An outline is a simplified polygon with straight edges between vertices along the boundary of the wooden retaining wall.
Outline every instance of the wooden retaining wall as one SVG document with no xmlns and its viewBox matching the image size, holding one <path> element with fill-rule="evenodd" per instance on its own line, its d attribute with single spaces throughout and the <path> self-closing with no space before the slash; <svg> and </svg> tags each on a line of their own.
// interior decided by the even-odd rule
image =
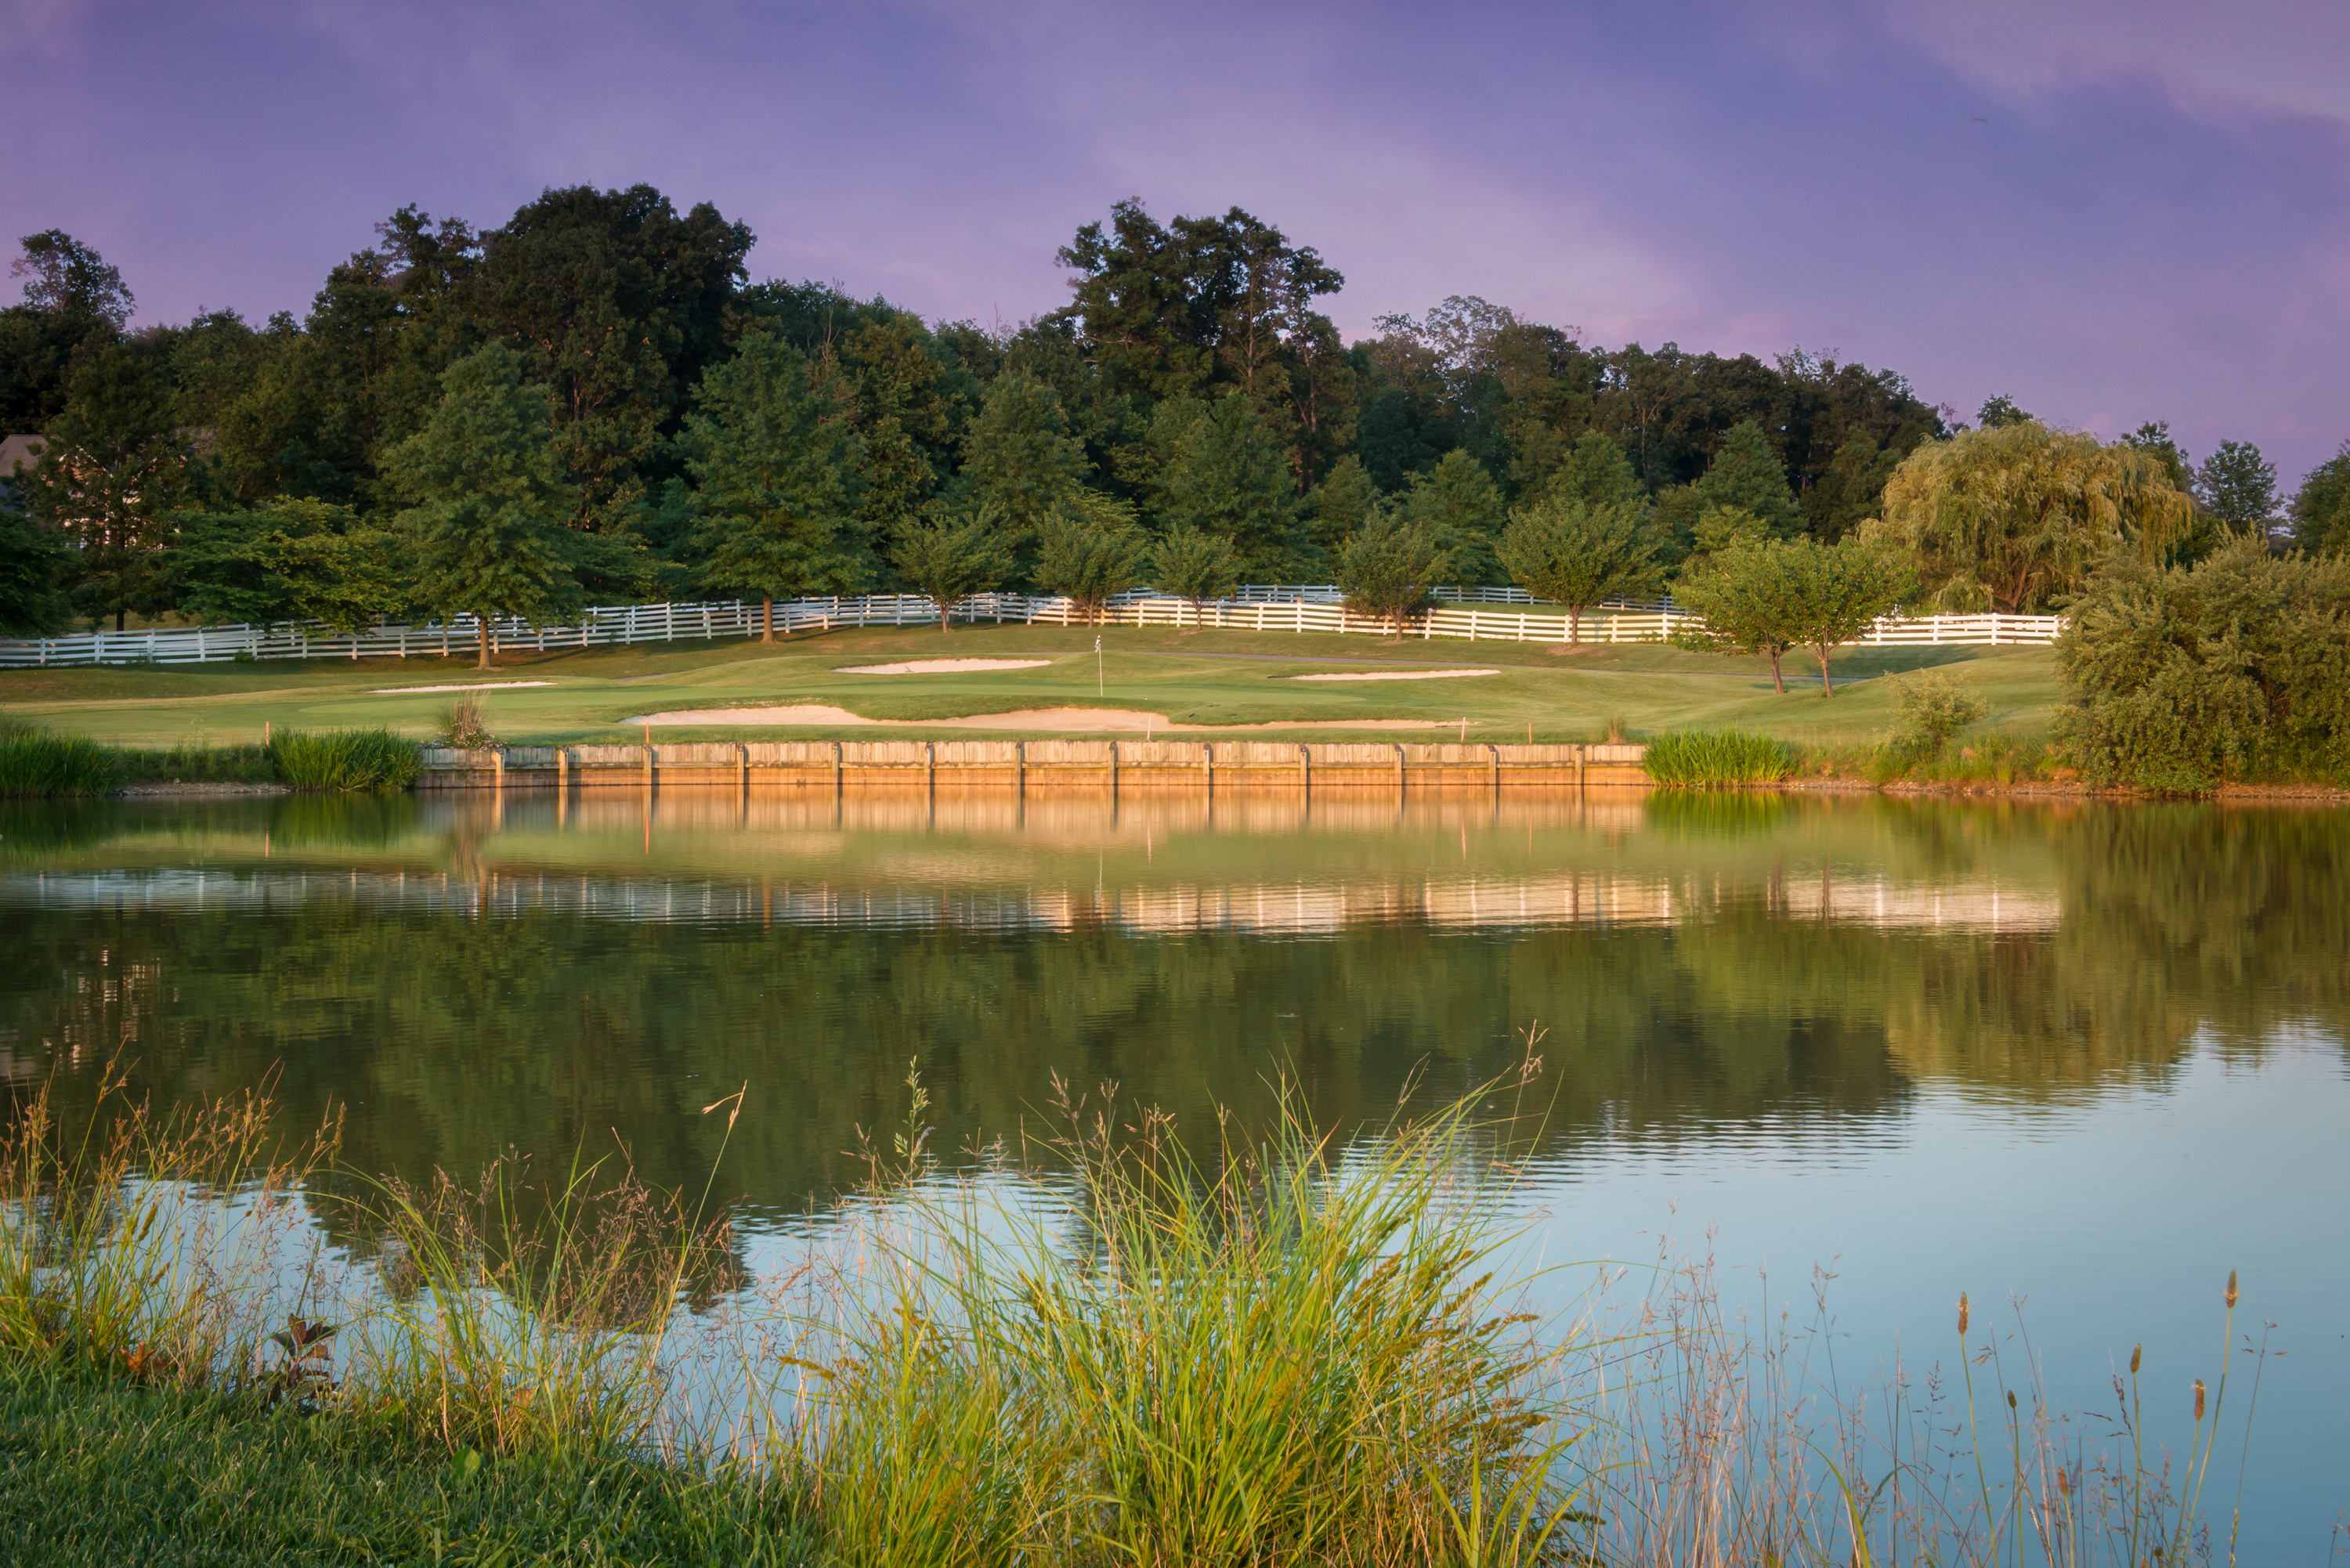
<svg viewBox="0 0 2350 1568">
<path fill-rule="evenodd" d="M 520 746 L 469 751 L 427 746 L 418 788 L 754 786 L 844 789 L 878 787 L 1115 790 L 1123 788 L 1463 786 L 1644 784 L 1644 745 L 1624 743 L 1526 744 L 1040 739 L 1028 741 L 920 740 Z"/>
</svg>

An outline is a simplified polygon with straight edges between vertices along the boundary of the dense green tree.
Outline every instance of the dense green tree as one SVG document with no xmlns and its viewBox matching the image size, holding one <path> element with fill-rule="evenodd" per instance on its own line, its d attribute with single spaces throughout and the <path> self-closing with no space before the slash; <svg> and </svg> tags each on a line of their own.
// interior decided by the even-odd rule
<svg viewBox="0 0 2350 1568">
<path fill-rule="evenodd" d="M 2130 554 L 2108 558 L 2071 608 L 2072 624 L 2057 648 L 2067 698 L 2060 729 L 2091 778 L 2160 790 L 2199 790 L 2253 773 L 2350 779 L 2350 561 L 2340 557 L 2274 557 L 2257 536 L 2239 534 L 2199 564 L 2165 569 Z"/>
<path fill-rule="evenodd" d="M 1091 469 L 1081 443 L 1068 435 L 1066 421 L 1057 396 L 1046 382 L 1026 370 L 1008 370 L 992 385 L 964 436 L 962 479 L 1006 531 L 1006 544 L 1018 553 L 1048 521 L 1066 515 Z"/>
<path fill-rule="evenodd" d="M 1590 508 L 1643 504 L 1647 498 L 1635 469 L 1614 440 L 1599 431 L 1586 431 L 1562 455 L 1547 481 L 1546 493 L 1553 499 L 1577 502 Z"/>
<path fill-rule="evenodd" d="M 1265 579 L 1275 579 L 1292 564 L 1292 524 L 1295 511 L 1286 462 L 1251 401 L 1235 392 L 1204 404 L 1183 399 L 1162 405 L 1153 422 L 1151 442 L 1163 454 L 1159 476 L 1159 512 L 1169 525 L 1212 535 L 1229 542 L 1243 570 Z"/>
<path fill-rule="evenodd" d="M 1515 511 L 1498 547 L 1499 562 L 1520 587 L 1568 608 L 1570 641 L 1580 642 L 1580 614 L 1608 597 L 1650 590 L 1659 578 L 1656 545 L 1648 531 L 1645 507 L 1633 500 L 1594 504 L 1555 489 L 1549 496 Z"/>
<path fill-rule="evenodd" d="M 21 255 L 11 264 L 11 276 L 24 279 L 22 304 L 0 310 L 0 433 L 42 433 L 65 409 L 75 377 L 97 354 L 120 339 L 135 303 L 118 269 L 62 230 L 52 229 L 21 238 Z"/>
<path fill-rule="evenodd" d="M 733 358 L 712 368 L 699 385 L 679 443 L 693 483 L 691 541 L 702 582 L 713 589 L 755 594 L 762 601 L 762 642 L 774 640 L 773 605 L 775 598 L 851 592 L 863 586 L 871 574 L 867 524 L 856 508 L 860 444 L 840 398 L 812 383 L 806 358 L 778 337 L 761 331 L 746 337 Z"/>
<path fill-rule="evenodd" d="M 1856 435 L 1837 449 L 1825 469 L 1800 498 L 1805 534 L 1825 543 L 1835 543 L 1848 535 L 1879 510 L 1886 484 L 1900 462 L 1902 452 L 1880 446 L 1866 434 Z"/>
<path fill-rule="evenodd" d="M 1385 620 L 1399 633 L 1406 617 L 1431 603 L 1433 587 L 1456 566 L 1446 533 L 1437 525 L 1415 516 L 1405 506 L 1385 505 L 1376 508 L 1338 550 L 1336 576 L 1348 611 Z"/>
<path fill-rule="evenodd" d="M 1701 509 L 1737 509 L 1761 519 L 1773 538 L 1788 538 L 1800 530 L 1803 514 L 1789 489 L 1784 465 L 1758 422 L 1747 420 L 1726 431 L 1703 476 L 1695 483 Z"/>
<path fill-rule="evenodd" d="M 2194 479 L 2188 454 L 2173 437 L 2168 421 L 2156 421 L 2144 422 L 2136 430 L 2120 438 L 2122 442 L 2153 455 L 2162 462 L 2175 488 L 2191 493 L 2194 488 Z"/>
<path fill-rule="evenodd" d="M 656 477 L 660 439 L 673 431 L 703 369 L 725 352 L 727 309 L 745 275 L 743 263 L 754 240 L 751 231 L 703 202 L 681 216 L 660 191 L 642 184 L 620 192 L 578 187 L 547 190 L 488 237 L 479 268 L 458 290 L 462 308 L 482 331 L 522 355 L 527 380 L 549 389 L 557 450 L 578 499 L 575 526 L 609 528 Z"/>
<path fill-rule="evenodd" d="M 1089 621 L 1097 621 L 1107 598 L 1148 581 L 1151 559 L 1151 541 L 1139 524 L 1133 505 L 1095 491 L 1080 490 L 1064 510 L 1048 517 L 1038 526 L 1035 581 L 1045 592 L 1066 597 Z"/>
<path fill-rule="evenodd" d="M 53 421 L 37 467 L 18 478 L 18 487 L 36 520 L 68 537 L 74 547 L 75 597 L 81 612 L 94 618 L 111 613 L 120 630 L 128 613 L 164 607 L 153 569 L 155 553 L 169 535 L 168 513 L 201 493 L 203 468 L 176 426 L 168 383 L 153 358 L 128 344 L 116 344 L 97 354 L 77 376 L 66 409 Z"/>
<path fill-rule="evenodd" d="M 2012 398 L 2005 394 L 1996 394 L 1986 400 L 1980 407 L 1977 417 L 1981 427 L 1987 431 L 2038 422 L 2036 416 L 2018 407 Z"/>
<path fill-rule="evenodd" d="M 1336 549 L 1359 526 L 1379 499 L 1379 493 L 1360 458 L 1351 452 L 1338 461 L 1307 497 L 1305 508 L 1310 542 L 1326 553 Z"/>
<path fill-rule="evenodd" d="M 0 482 L 0 637 L 41 637 L 61 631 L 70 623 L 72 606 L 64 586 L 68 558 L 53 532 L 39 525 L 11 504 L 13 486 Z"/>
<path fill-rule="evenodd" d="M 1241 581 L 1242 560 L 1229 539 L 1186 525 L 1179 525 L 1161 535 L 1153 551 L 1150 563 L 1155 587 L 1162 593 L 1187 600 L 1191 605 L 1195 627 L 1203 621 L 1205 604 L 1227 597 Z"/>
<path fill-rule="evenodd" d="M 1910 556 L 1935 606 L 1946 611 L 2035 611 L 2077 590 L 2106 555 L 2126 548 L 2157 559 L 2185 537 L 2193 519 L 2193 500 L 2172 485 L 2168 470 L 2158 455 L 2128 444 L 2104 445 L 2086 434 L 2058 431 L 2034 421 L 1969 431 L 1922 446 L 1905 460 L 1887 485 L 1882 516 L 1859 535 Z"/>
<path fill-rule="evenodd" d="M 1906 560 L 1853 539 L 1828 546 L 1806 539 L 1743 541 L 1714 554 L 1702 570 L 1682 580 L 1675 594 L 1683 607 L 1702 618 L 1702 624 L 1680 634 L 1683 641 L 1719 651 L 1761 653 L 1771 660 L 1775 690 L 1784 694 L 1781 658 L 1791 648 L 1808 647 L 1820 663 L 1824 697 L 1834 694 L 1828 659 L 1835 648 L 1851 641 L 1914 589 L 1914 574 Z"/>
<path fill-rule="evenodd" d="M 1448 568 L 1461 583 L 1476 586 L 1494 581 L 1501 572 L 1494 547 L 1508 515 L 1502 493 L 1482 463 L 1465 449 L 1455 448 L 1427 471 L 1414 476 L 1399 502 L 1402 509 L 1414 524 L 1430 533 L 1446 555 Z"/>
<path fill-rule="evenodd" d="M 273 626 L 319 621 L 348 632 L 400 611 L 406 603 L 401 540 L 395 534 L 363 524 L 350 508 L 311 500 L 280 498 L 253 509 L 176 513 L 173 535 L 156 569 L 175 608 L 207 621 Z"/>
<path fill-rule="evenodd" d="M 2338 453 L 2309 472 L 2290 505 L 2293 542 L 2302 549 L 2316 555 L 2350 555 L 2350 441 Z"/>
<path fill-rule="evenodd" d="M 2194 472 L 2195 496 L 2223 528 L 2231 533 L 2265 536 L 2275 519 L 2279 501 L 2275 470 L 2254 443 L 2224 441 Z"/>
<path fill-rule="evenodd" d="M 940 510 L 903 529 L 889 557 L 899 577 L 935 605 L 942 634 L 951 630 L 950 613 L 963 599 L 1002 585 L 1015 567 L 1006 521 L 984 506 L 957 515 Z"/>
<path fill-rule="evenodd" d="M 434 615 L 471 614 L 476 621 L 479 669 L 491 669 L 491 618 L 501 615 L 544 622 L 572 606 L 577 584 L 558 535 L 579 503 L 556 448 L 547 393 L 522 380 L 522 358 L 494 343 L 456 362 L 442 377 L 442 395 L 422 429 L 386 454 L 387 477 L 414 504 L 398 515 L 412 564 L 411 593 Z"/>
</svg>

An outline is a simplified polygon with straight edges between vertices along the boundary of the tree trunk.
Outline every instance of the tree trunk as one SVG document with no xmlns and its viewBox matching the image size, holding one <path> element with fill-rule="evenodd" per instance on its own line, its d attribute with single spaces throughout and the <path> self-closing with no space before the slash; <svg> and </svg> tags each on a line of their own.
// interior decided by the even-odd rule
<svg viewBox="0 0 2350 1568">
<path fill-rule="evenodd" d="M 943 598 L 940 598 L 934 601 L 938 606 L 941 627 L 942 635 L 946 635 L 951 631 L 950 621 L 951 602 Z"/>
<path fill-rule="evenodd" d="M 1580 645 L 1580 607 L 1569 606 L 1570 631 L 1570 645 Z"/>
<path fill-rule="evenodd" d="M 491 670 L 491 636 L 489 617 L 485 614 L 477 614 L 478 659 L 477 669 L 485 671 Z"/>
<path fill-rule="evenodd" d="M 1813 649 L 1821 668 L 1824 697 L 1833 697 L 1833 688 L 1829 670 L 1829 656 L 1834 644 L 1817 644 Z"/>
<path fill-rule="evenodd" d="M 119 634 L 126 629 L 126 610 L 119 605 L 117 614 L 117 623 L 116 629 Z"/>
<path fill-rule="evenodd" d="M 1773 675 L 1774 688 L 1777 694 L 1785 695 L 1785 690 L 1781 664 L 1783 650 L 1778 645 L 1771 644 L 1767 649 Z"/>
<path fill-rule="evenodd" d="M 771 596 L 763 596 L 763 643 L 772 645 L 774 639 L 773 600 Z"/>
</svg>

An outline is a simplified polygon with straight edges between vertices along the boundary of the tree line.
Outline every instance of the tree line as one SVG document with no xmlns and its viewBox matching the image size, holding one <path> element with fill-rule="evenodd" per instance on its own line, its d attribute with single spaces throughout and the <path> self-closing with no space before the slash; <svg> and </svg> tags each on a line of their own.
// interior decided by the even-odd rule
<svg viewBox="0 0 2350 1568">
<path fill-rule="evenodd" d="M 2289 532 L 2312 555 L 2350 550 L 2350 449 L 2312 474 L 2288 506 L 2257 447 L 2230 441 L 2195 465 L 2158 422 L 2112 443 L 2048 425 L 1998 397 L 1969 421 L 1923 400 L 1899 374 L 1795 350 L 1772 360 L 1632 345 L 1612 351 L 1490 302 L 1459 296 L 1346 344 L 1321 306 L 1345 279 L 1320 254 L 1242 210 L 1164 223 L 1128 201 L 1061 247 L 1069 303 L 1011 330 L 938 321 L 824 284 L 748 280 L 749 228 L 643 187 L 550 189 L 494 230 L 404 207 L 327 278 L 303 318 L 203 312 L 183 326 L 129 329 L 132 293 L 98 253 L 56 229 L 22 240 L 23 303 L 0 311 L 0 431 L 42 437 L 36 459 L 0 487 L 0 627 L 18 634 L 158 615 L 264 622 L 470 614 L 555 619 L 581 601 L 709 594 L 773 599 L 901 587 L 948 605 L 993 587 L 1066 594 L 1087 607 L 1139 584 L 1203 601 L 1243 580 L 1337 580 L 1359 609 L 1402 619 L 1440 582 L 1516 582 L 1572 609 L 1667 587 L 1705 612 L 1720 643 L 1769 654 L 1832 645 L 1841 625 L 1892 607 L 2035 611 L 2068 602 L 2111 559 L 2186 568 L 2236 537 Z"/>
</svg>

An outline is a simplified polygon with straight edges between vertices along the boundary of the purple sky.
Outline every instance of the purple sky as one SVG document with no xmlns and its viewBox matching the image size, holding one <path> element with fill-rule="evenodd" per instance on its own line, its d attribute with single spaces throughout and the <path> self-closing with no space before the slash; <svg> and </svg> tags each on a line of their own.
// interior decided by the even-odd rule
<svg viewBox="0 0 2350 1568">
<path fill-rule="evenodd" d="M 1968 410 L 2001 390 L 2043 416 L 2108 435 L 2158 417 L 2200 458 L 2224 436 L 2258 441 L 2291 484 L 2350 434 L 2350 4 L 2254 0 L 1796 0 L 1645 6 L 1222 4 L 803 5 L 776 0 L 421 4 L 1 0 L 0 238 L 60 225 L 120 265 L 147 321 L 183 319 L 201 306 L 305 311 L 322 276 L 402 202 L 494 225 L 548 183 L 657 184 L 682 206 L 705 198 L 759 234 L 753 276 L 818 277 L 939 317 L 1018 321 L 1066 298 L 1052 252 L 1118 198 L 1137 194 L 1161 218 L 1241 204 L 1319 250 L 1349 277 L 1333 312 L 1351 337 L 1379 315 L 1474 293 L 1596 339 L 1773 353 L 1798 345 L 1903 370 L 1927 398 Z"/>
</svg>

